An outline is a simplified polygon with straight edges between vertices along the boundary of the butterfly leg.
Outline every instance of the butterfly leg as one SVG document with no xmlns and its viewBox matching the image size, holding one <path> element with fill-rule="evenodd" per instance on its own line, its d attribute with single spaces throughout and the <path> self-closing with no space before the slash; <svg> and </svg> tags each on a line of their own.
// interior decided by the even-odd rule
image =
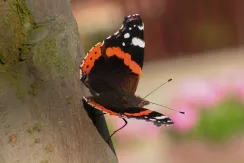
<svg viewBox="0 0 244 163">
<path fill-rule="evenodd" d="M 107 143 L 110 141 L 112 136 L 117 132 L 126 126 L 128 123 L 126 120 L 127 119 L 121 118 L 124 120 L 125 124 L 123 126 L 116 130 L 112 133 L 107 141 Z"/>
</svg>

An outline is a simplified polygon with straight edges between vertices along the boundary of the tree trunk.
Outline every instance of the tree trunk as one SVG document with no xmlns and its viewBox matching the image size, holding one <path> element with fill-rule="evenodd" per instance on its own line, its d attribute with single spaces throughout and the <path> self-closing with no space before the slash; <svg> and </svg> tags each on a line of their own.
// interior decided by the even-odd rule
<svg viewBox="0 0 244 163">
<path fill-rule="evenodd" d="M 81 99 L 84 89 L 79 80 L 79 66 L 81 59 L 81 50 L 79 36 L 76 23 L 72 15 L 68 0 L 1 0 L 0 3 L 0 163 L 77 163 L 104 163 L 117 162 L 117 158 L 109 147 L 95 129 L 85 110 L 83 109 Z"/>
</svg>

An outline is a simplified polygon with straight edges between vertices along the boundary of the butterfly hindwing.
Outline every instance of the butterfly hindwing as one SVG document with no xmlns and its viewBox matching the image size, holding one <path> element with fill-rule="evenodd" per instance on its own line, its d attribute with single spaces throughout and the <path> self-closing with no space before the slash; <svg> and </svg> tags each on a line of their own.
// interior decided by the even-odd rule
<svg viewBox="0 0 244 163">
<path fill-rule="evenodd" d="M 124 117 L 129 118 L 134 118 L 142 120 L 145 120 L 151 122 L 155 125 L 157 126 L 166 125 L 170 125 L 174 123 L 169 117 L 165 115 L 155 111 L 150 110 L 150 109 L 139 107 L 128 107 L 130 108 L 126 108 L 124 114 L 123 112 Z"/>
<path fill-rule="evenodd" d="M 137 96 L 130 94 L 120 94 L 110 93 L 106 93 L 98 96 L 84 97 L 83 98 L 83 102 L 85 105 L 89 105 L 92 107 L 115 116 L 117 116 L 121 118 L 132 118 L 144 120 L 152 122 L 157 126 L 173 124 L 172 120 L 168 117 L 162 114 L 143 107 L 144 106 L 148 104 L 149 104 L 149 102 Z"/>
</svg>

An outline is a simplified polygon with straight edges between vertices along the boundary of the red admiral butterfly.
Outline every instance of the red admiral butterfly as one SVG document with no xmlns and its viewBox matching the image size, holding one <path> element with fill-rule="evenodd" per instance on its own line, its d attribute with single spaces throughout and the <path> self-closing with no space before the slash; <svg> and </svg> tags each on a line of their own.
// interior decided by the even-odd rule
<svg viewBox="0 0 244 163">
<path fill-rule="evenodd" d="M 97 44 L 90 50 L 80 66 L 80 79 L 93 95 L 89 97 L 83 97 L 83 101 L 84 105 L 88 105 L 91 107 L 121 118 L 125 121 L 125 125 L 113 132 L 113 133 L 110 137 L 116 132 L 126 126 L 127 122 L 125 118 L 133 118 L 145 120 L 151 122 L 157 126 L 173 124 L 173 121 L 165 115 L 142 107 L 150 103 L 142 98 L 134 95 L 137 88 L 143 65 L 145 41 L 144 40 L 144 25 L 141 18 L 138 14 L 134 14 L 125 17 L 122 25 L 120 29 L 112 35 L 105 39 L 104 41 Z"/>
</svg>

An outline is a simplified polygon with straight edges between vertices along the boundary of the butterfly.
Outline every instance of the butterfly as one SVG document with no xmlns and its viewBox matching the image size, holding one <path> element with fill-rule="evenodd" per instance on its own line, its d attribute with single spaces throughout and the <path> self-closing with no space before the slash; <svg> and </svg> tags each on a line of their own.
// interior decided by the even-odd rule
<svg viewBox="0 0 244 163">
<path fill-rule="evenodd" d="M 134 118 L 140 120 L 145 120 L 152 123 L 157 126 L 166 125 L 170 125 L 174 123 L 168 116 L 144 107 L 151 103 L 135 94 L 142 71 L 144 58 L 144 50 L 145 46 L 144 35 L 144 24 L 139 14 L 133 14 L 125 17 L 122 25 L 118 31 L 108 37 L 102 42 L 97 43 L 87 54 L 80 65 L 80 79 L 93 95 L 88 97 L 83 96 L 82 100 L 85 107 L 90 107 L 123 119 L 125 123 L 122 127 L 112 133 L 110 138 L 118 131 L 127 125 L 127 118 Z"/>
</svg>

